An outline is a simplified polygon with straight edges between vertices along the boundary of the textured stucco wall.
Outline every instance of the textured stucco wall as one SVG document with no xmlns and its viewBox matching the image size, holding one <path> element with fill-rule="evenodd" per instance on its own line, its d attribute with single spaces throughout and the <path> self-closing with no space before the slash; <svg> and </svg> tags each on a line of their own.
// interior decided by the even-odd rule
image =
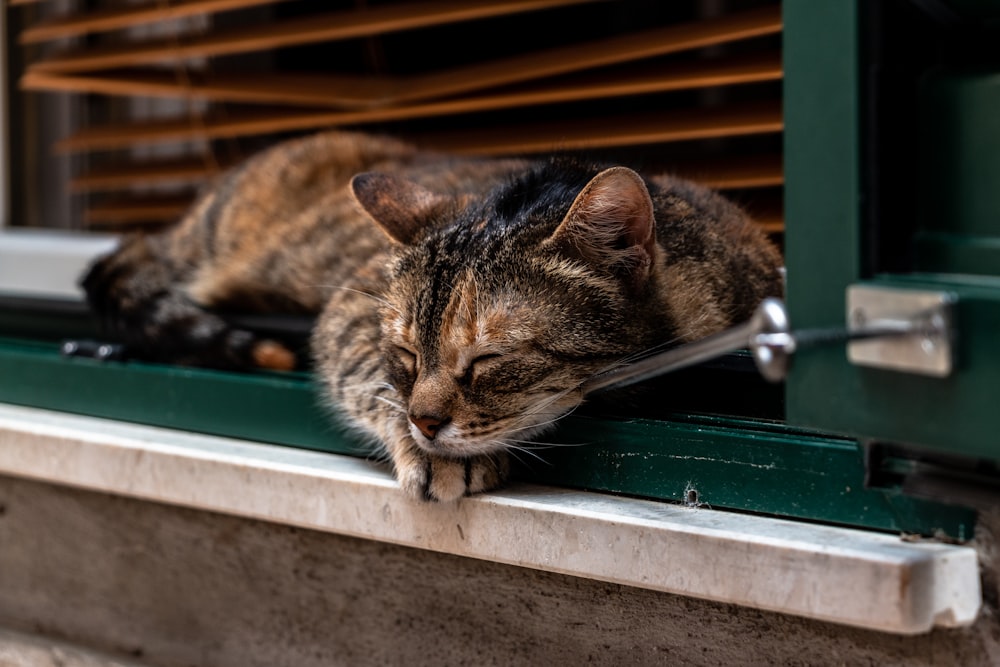
<svg viewBox="0 0 1000 667">
<path fill-rule="evenodd" d="M 168 666 L 301 667 L 368 664 L 571 665 L 583 664 L 800 665 L 1000 665 L 1000 627 L 996 570 L 998 551 L 994 536 L 1000 512 L 981 521 L 980 551 L 987 563 L 984 613 L 975 627 L 914 637 L 892 636 L 732 606 L 321 533 L 9 478 L 0 477 L 0 625 L 33 638 L 25 645 L 0 632 L 0 667 L 32 665 L 14 662 L 14 651 L 44 651 L 44 637 L 90 647 L 129 664 Z"/>
</svg>

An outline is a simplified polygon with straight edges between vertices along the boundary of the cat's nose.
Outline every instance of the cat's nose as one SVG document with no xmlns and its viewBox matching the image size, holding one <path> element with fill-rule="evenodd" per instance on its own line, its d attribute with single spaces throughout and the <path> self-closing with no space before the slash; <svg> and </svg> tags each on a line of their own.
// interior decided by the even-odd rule
<svg viewBox="0 0 1000 667">
<path fill-rule="evenodd" d="M 419 416 L 415 416 L 411 414 L 409 417 L 410 421 L 419 429 L 421 433 L 429 439 L 433 439 L 441 429 L 450 421 L 450 417 L 441 417 L 429 415 Z"/>
</svg>

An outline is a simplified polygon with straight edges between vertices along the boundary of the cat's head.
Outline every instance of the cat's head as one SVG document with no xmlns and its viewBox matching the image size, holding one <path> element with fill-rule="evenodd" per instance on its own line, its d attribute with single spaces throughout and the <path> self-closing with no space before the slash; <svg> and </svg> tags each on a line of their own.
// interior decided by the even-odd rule
<svg viewBox="0 0 1000 667">
<path fill-rule="evenodd" d="M 655 319 L 658 290 L 655 286 L 659 249 L 656 243 L 653 206 L 644 182 L 634 171 L 621 167 L 598 170 L 549 164 L 530 171 L 485 196 L 460 202 L 388 174 L 359 174 L 351 184 L 358 201 L 394 242 L 395 252 L 381 314 L 382 352 L 391 380 L 406 407 L 412 435 L 422 449 L 441 456 L 470 456 L 517 446 L 535 436 L 583 402 L 581 383 L 654 342 L 655 329 L 668 330 L 670 324 Z"/>
</svg>

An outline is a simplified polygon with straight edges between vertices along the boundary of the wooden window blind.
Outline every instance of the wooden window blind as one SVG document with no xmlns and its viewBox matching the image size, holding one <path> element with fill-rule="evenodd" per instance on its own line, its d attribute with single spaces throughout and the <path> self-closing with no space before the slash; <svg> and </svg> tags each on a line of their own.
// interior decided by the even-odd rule
<svg viewBox="0 0 1000 667">
<path fill-rule="evenodd" d="M 50 146 L 55 155 L 75 165 L 67 196 L 83 200 L 81 225 L 97 228 L 128 228 L 166 223 L 179 215 L 200 187 L 228 165 L 271 142 L 308 131 L 337 127 L 392 133 L 426 146 L 467 154 L 507 155 L 586 151 L 602 158 L 677 172 L 722 189 L 742 203 L 769 232 L 781 235 L 782 211 L 780 5 L 762 0 L 467 0 L 184 0 L 82 1 L 56 8 L 47 0 L 8 0 L 9 10 L 23 26 L 19 38 L 25 64 L 18 84 L 27 95 L 79 95 L 84 110 L 74 128 Z"/>
</svg>

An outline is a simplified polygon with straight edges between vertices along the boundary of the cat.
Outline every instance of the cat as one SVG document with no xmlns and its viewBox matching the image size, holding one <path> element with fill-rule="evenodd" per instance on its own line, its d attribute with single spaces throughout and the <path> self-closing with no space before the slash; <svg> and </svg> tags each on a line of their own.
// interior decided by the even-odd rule
<svg viewBox="0 0 1000 667">
<path fill-rule="evenodd" d="M 501 486 L 509 470 L 508 451 L 536 437 L 584 401 L 580 386 L 589 378 L 648 350 L 709 335 L 749 318 L 763 297 L 781 295 L 780 253 L 741 209 L 710 189 L 667 175 L 642 176 L 628 167 L 568 159 L 476 159 L 433 153 L 393 138 L 340 131 L 329 131 L 275 145 L 226 173 L 197 200 L 178 224 L 162 232 L 127 237 L 114 252 L 97 260 L 81 280 L 89 303 L 107 330 L 149 360 L 237 369 L 295 367 L 296 353 L 284 343 L 229 324 L 226 312 L 318 315 L 310 343 L 313 368 L 327 401 L 347 422 L 381 446 L 402 489 L 414 498 L 447 501 Z"/>
</svg>

